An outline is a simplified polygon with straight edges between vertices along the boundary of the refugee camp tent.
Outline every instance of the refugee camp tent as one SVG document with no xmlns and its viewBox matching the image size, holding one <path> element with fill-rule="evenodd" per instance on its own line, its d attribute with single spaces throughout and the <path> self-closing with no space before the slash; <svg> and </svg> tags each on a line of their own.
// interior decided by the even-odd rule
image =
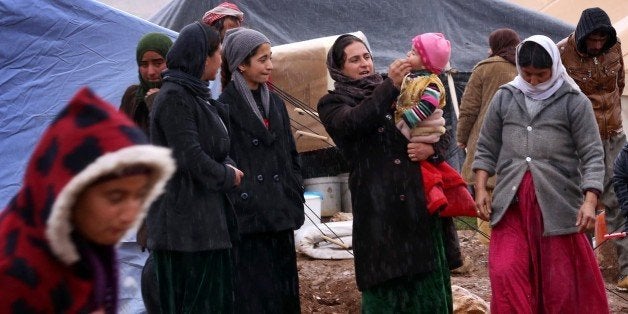
<svg viewBox="0 0 628 314">
<path fill-rule="evenodd" d="M 0 211 L 20 187 L 25 165 L 40 135 L 54 117 L 80 87 L 87 85 L 103 98 L 117 106 L 126 87 L 138 80 L 135 50 L 139 37 L 148 32 L 163 32 L 175 37 L 177 33 L 92 0 L 75 1 L 71 0 L 9 0 L 0 2 L 0 41 L 2 45 L 0 52 L 0 165 Z"/>
<path fill-rule="evenodd" d="M 509 27 L 516 30 L 524 37 L 535 34 L 544 34 L 555 40 L 561 39 L 572 31 L 574 27 L 557 19 L 505 1 L 491 0 L 462 1 L 454 0 L 429 1 L 425 0 L 404 1 L 400 0 L 383 1 L 361 0 L 338 1 L 302 0 L 247 1 L 231 0 L 245 13 L 244 24 L 267 35 L 274 45 L 278 45 L 361 30 L 366 35 L 372 47 L 377 70 L 383 72 L 395 58 L 404 57 L 410 46 L 410 40 L 414 35 L 424 32 L 441 32 L 452 42 L 451 66 L 461 72 L 470 72 L 475 64 L 486 57 L 488 48 L 487 37 L 492 30 L 502 27 Z M 174 0 L 149 19 L 153 22 L 176 31 L 189 23 L 200 19 L 206 11 L 221 3 L 223 0 Z"/>
<path fill-rule="evenodd" d="M 0 4 L 0 88 L 0 170 L 0 212 L 20 188 L 26 164 L 39 137 L 43 131 L 79 88 L 87 85 L 97 94 L 118 107 L 122 96 L 128 86 L 138 81 L 138 73 L 135 58 L 136 45 L 141 36 L 149 32 L 163 32 L 174 38 L 177 33 L 92 0 L 77 1 L 73 0 L 2 0 Z M 119 291 L 119 312 L 124 313 L 136 313 L 143 309 L 139 285 L 141 269 L 148 253 L 140 253 L 136 243 L 122 243 L 118 253 L 119 269 L 121 280 Z M 134 231 L 126 240 L 134 241 Z"/>
<path fill-rule="evenodd" d="M 442 32 L 452 43 L 451 65 L 457 100 L 461 97 L 467 80 L 475 64 L 488 56 L 487 34 L 498 28 L 507 27 L 517 30 L 523 38 L 533 34 L 545 34 L 555 40 L 561 39 L 572 31 L 573 27 L 557 19 L 524 8 L 505 1 L 488 0 L 466 1 L 453 0 L 431 1 L 425 0 L 403 1 L 399 0 L 385 1 L 360 0 L 336 1 L 302 0 L 248 1 L 232 0 L 244 13 L 244 25 L 268 35 L 273 47 L 310 40 L 316 44 L 318 38 L 359 31 L 366 36 L 372 50 L 377 71 L 384 72 L 393 60 L 404 56 L 410 48 L 410 40 L 416 34 L 426 32 Z M 318 98 L 312 96 L 325 94 L 325 90 L 318 90 L 320 84 L 308 85 L 308 75 L 325 71 L 325 52 L 305 51 L 304 45 L 299 45 L 291 64 L 285 64 L 283 52 L 271 77 L 279 89 L 301 92 L 308 89 L 309 94 L 292 95 L 307 106 L 308 111 L 315 112 Z M 333 176 L 346 169 L 333 150 L 329 151 L 329 139 L 318 139 L 318 146 L 310 144 L 317 139 L 304 138 L 299 131 L 327 137 L 326 133 L 317 120 L 304 121 L 303 115 L 294 111 L 291 102 L 286 102 L 292 119 L 298 149 L 304 162 L 304 176 Z M 155 23 L 177 31 L 189 23 L 200 19 L 206 11 L 220 4 L 223 0 L 198 1 L 194 0 L 174 0 L 149 19 Z M 457 169 L 465 155 L 456 149 L 455 141 L 451 141 L 449 162 Z M 449 98 L 446 116 L 452 131 L 457 126 Z M 318 76 L 311 81 L 318 82 Z M 447 85 L 447 78 L 441 77 Z"/>
</svg>

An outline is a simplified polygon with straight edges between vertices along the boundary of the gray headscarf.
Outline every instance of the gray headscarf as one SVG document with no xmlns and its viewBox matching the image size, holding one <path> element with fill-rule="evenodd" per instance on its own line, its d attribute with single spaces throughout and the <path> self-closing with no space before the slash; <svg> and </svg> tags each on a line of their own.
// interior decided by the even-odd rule
<svg viewBox="0 0 628 314">
<path fill-rule="evenodd" d="M 227 61 L 228 67 L 232 74 L 232 78 L 236 89 L 245 99 L 253 111 L 262 122 L 264 117 L 259 110 L 244 77 L 238 70 L 238 67 L 255 48 L 264 43 L 270 43 L 270 41 L 266 36 L 259 32 L 251 29 L 243 28 L 235 28 L 227 31 L 223 43 L 223 53 Z M 262 104 L 267 117 L 269 107 L 269 90 L 266 84 L 260 84 Z"/>
</svg>

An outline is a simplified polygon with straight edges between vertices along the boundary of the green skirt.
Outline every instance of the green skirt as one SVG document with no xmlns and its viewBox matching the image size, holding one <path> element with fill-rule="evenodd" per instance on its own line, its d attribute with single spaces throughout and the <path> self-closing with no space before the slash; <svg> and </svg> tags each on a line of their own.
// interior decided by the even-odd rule
<svg viewBox="0 0 628 314">
<path fill-rule="evenodd" d="M 363 291 L 362 296 L 362 313 L 368 314 L 373 313 L 381 314 L 386 313 L 427 313 L 432 314 L 453 313 L 453 305 L 450 276 L 443 240 L 442 225 L 439 221 L 434 221 L 432 232 L 435 240 L 435 247 L 437 251 L 438 267 L 433 271 L 429 273 L 393 279 L 382 284 Z"/>
<path fill-rule="evenodd" d="M 233 281 L 233 262 L 230 249 L 196 252 L 185 252 L 156 250 L 152 252 L 154 260 L 159 288 L 161 313 L 233 313 L 234 302 Z"/>
</svg>

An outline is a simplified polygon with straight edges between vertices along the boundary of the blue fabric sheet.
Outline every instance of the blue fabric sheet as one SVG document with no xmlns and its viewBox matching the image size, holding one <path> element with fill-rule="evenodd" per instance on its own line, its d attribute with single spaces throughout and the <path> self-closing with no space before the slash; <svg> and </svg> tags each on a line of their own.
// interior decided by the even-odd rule
<svg viewBox="0 0 628 314">
<path fill-rule="evenodd" d="M 37 0 L 2 0 L 0 6 L 0 103 L 0 212 L 20 188 L 27 162 L 41 134 L 54 117 L 80 87 L 88 85 L 100 96 L 118 107 L 123 93 L 128 86 L 138 81 L 138 73 L 135 58 L 136 44 L 141 36 L 149 32 L 163 32 L 175 38 L 177 33 L 92 0 L 57 0 L 53 1 Z"/>
</svg>

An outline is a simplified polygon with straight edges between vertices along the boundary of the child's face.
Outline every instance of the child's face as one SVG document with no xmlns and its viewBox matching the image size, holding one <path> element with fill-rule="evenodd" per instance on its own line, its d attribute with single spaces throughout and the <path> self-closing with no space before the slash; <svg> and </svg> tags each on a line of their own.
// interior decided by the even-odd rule
<svg viewBox="0 0 628 314">
<path fill-rule="evenodd" d="M 422 62 L 420 54 L 416 51 L 414 47 L 412 47 L 412 48 L 407 54 L 407 59 L 411 66 L 413 70 L 420 70 L 425 68 Z"/>
<path fill-rule="evenodd" d="M 255 54 L 251 57 L 248 65 L 244 63 L 239 66 L 239 68 L 250 89 L 257 89 L 259 85 L 268 82 L 273 69 L 272 58 L 272 53 L 270 44 L 264 42 L 257 50 Z"/>
<path fill-rule="evenodd" d="M 90 186 L 80 194 L 72 210 L 72 223 L 79 233 L 91 242 L 102 245 L 113 245 L 120 241 L 127 231 L 134 223 L 143 206 L 150 188 L 149 177 L 143 173 L 109 180 Z"/>
<path fill-rule="evenodd" d="M 161 72 L 166 69 L 166 63 L 165 58 L 158 53 L 154 51 L 147 51 L 143 54 L 139 67 L 139 72 L 143 80 L 153 83 L 157 83 L 161 82 Z"/>
</svg>

